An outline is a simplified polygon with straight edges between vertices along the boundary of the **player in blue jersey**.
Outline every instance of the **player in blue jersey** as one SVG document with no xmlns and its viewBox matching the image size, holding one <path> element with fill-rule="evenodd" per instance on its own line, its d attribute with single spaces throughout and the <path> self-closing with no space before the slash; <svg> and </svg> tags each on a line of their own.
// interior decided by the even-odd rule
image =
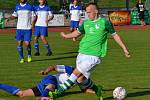
<svg viewBox="0 0 150 100">
<path fill-rule="evenodd" d="M 24 90 L 19 89 L 18 87 L 12 86 L 5 84 L 1 84 L 0 82 L 0 89 L 8 92 L 14 95 L 21 97 L 35 96 L 38 97 L 48 97 L 48 93 L 49 91 L 53 91 L 59 87 L 65 82 L 63 81 L 66 81 L 69 77 L 73 71 L 73 68 L 71 66 L 63 65 L 57 65 L 55 66 L 51 66 L 44 70 L 40 71 L 40 74 L 45 75 L 47 75 L 43 77 L 43 78 L 35 87 Z M 91 88 L 90 90 L 90 86 L 85 84 L 80 83 L 80 81 L 79 79 L 77 83 L 80 88 L 83 92 L 90 93 L 94 93 L 94 92 Z M 52 75 L 48 75 L 49 72 L 51 72 L 54 71 L 58 72 L 58 74 Z M 86 81 L 93 82 L 90 79 Z"/>
<path fill-rule="evenodd" d="M 12 20 L 13 19 L 17 19 L 15 18 L 19 19 L 17 21 L 17 26 L 16 35 L 17 45 L 18 45 L 17 47 L 20 58 L 20 63 L 24 63 L 23 47 L 23 41 L 24 43 L 27 48 L 26 48 L 28 52 L 28 57 L 27 62 L 31 62 L 31 45 L 30 43 L 32 35 L 32 19 L 34 15 L 33 12 L 34 14 L 33 10 L 33 6 L 28 3 L 27 4 L 27 0 L 20 0 L 20 3 L 16 5 L 15 9 L 11 17 L 7 18 L 6 17 L 6 21 Z"/>
<path fill-rule="evenodd" d="M 73 0 L 73 4 L 72 5 L 71 4 L 69 8 L 70 10 L 71 17 L 70 24 L 70 31 L 72 32 L 76 30 L 77 30 L 77 29 L 79 26 L 80 16 L 82 12 L 81 11 L 81 6 L 78 5 L 78 0 Z M 76 41 L 76 38 L 73 38 L 73 41 Z"/>
<path fill-rule="evenodd" d="M 48 40 L 47 42 L 46 38 L 48 35 L 48 28 L 47 30 L 48 26 L 48 22 L 53 19 L 53 16 L 51 8 L 47 5 L 46 0 L 39 0 L 39 5 L 35 7 L 35 12 L 36 14 L 34 22 L 35 20 L 35 22 L 34 37 L 35 35 L 34 39 L 34 43 L 35 41 L 34 46 L 36 50 L 36 53 L 33 55 L 38 56 L 40 55 L 39 48 L 39 43 L 38 41 L 40 37 L 42 41 L 43 42 L 47 49 L 47 54 L 45 55 L 49 56 L 53 54 L 52 53 L 49 43 L 48 45 Z"/>
</svg>

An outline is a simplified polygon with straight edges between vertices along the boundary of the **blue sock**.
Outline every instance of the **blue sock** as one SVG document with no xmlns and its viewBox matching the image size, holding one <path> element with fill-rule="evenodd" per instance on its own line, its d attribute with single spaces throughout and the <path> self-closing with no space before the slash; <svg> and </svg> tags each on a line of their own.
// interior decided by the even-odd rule
<svg viewBox="0 0 150 100">
<path fill-rule="evenodd" d="M 27 48 L 28 54 L 28 56 L 31 56 L 31 46 L 30 44 Z"/>
<path fill-rule="evenodd" d="M 46 46 L 48 52 L 52 52 L 51 51 L 49 44 L 44 45 Z"/>
<path fill-rule="evenodd" d="M 20 59 L 24 59 L 23 52 L 23 47 L 21 46 L 19 46 L 17 47 L 20 58 Z"/>
<path fill-rule="evenodd" d="M 38 51 L 39 53 L 39 43 L 37 41 L 35 44 L 34 42 L 34 47 L 37 53 Z"/>
<path fill-rule="evenodd" d="M 20 89 L 14 86 L 10 86 L 6 84 L 0 84 L 0 89 L 1 89 L 10 93 L 14 95 L 20 91 Z"/>
</svg>

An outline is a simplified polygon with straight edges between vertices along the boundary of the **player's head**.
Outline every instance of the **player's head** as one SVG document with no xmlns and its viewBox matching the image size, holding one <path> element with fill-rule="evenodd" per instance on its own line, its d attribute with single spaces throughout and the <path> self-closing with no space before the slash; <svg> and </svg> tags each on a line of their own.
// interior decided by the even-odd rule
<svg viewBox="0 0 150 100">
<path fill-rule="evenodd" d="M 28 1 L 26 0 L 19 0 L 21 4 L 22 3 L 26 3 Z"/>
<path fill-rule="evenodd" d="M 86 11 L 89 19 L 94 20 L 98 18 L 99 13 L 99 9 L 96 3 L 88 3 L 86 6 Z"/>
<path fill-rule="evenodd" d="M 76 5 L 78 4 L 78 0 L 73 0 L 73 4 Z"/>
<path fill-rule="evenodd" d="M 47 0 L 38 0 L 41 6 L 42 5 L 47 4 Z"/>
<path fill-rule="evenodd" d="M 139 0 L 139 4 L 140 3 L 143 1 Z"/>
</svg>

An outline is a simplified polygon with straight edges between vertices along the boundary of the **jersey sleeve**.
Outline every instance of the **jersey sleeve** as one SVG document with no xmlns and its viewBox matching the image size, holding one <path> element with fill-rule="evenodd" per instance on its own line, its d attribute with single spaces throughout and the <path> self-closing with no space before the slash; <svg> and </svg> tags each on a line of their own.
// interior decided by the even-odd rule
<svg viewBox="0 0 150 100">
<path fill-rule="evenodd" d="M 71 75 L 74 69 L 73 67 L 65 65 L 56 65 L 56 68 L 57 72 L 61 72 L 59 73 L 63 72 L 61 73 L 66 73 L 70 75 Z"/>
<path fill-rule="evenodd" d="M 17 17 L 18 17 L 17 10 L 17 6 L 19 5 L 16 5 L 15 9 L 12 15 L 12 16 Z"/>
<path fill-rule="evenodd" d="M 106 25 L 105 23 L 106 29 L 108 32 L 108 33 L 112 34 L 112 35 L 116 33 L 116 32 L 111 21 L 107 20 L 106 21 Z"/>
<path fill-rule="evenodd" d="M 77 31 L 82 34 L 85 34 L 84 25 L 84 21 L 79 27 L 78 29 L 77 27 Z"/>
<path fill-rule="evenodd" d="M 49 16 L 53 16 L 53 12 L 50 6 L 48 9 L 48 12 Z"/>
</svg>

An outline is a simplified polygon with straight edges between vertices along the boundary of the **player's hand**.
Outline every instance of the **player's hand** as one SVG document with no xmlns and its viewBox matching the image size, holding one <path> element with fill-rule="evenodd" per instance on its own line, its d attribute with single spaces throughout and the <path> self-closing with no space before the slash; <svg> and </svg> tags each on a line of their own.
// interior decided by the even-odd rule
<svg viewBox="0 0 150 100">
<path fill-rule="evenodd" d="M 37 97 L 36 100 L 52 100 L 52 98 L 50 97 Z"/>
<path fill-rule="evenodd" d="M 125 57 L 130 58 L 132 56 L 130 54 L 127 50 L 125 51 L 124 52 Z"/>
<path fill-rule="evenodd" d="M 52 98 L 50 97 L 41 97 L 41 99 L 39 100 L 52 100 Z"/>
<path fill-rule="evenodd" d="M 72 39 L 75 43 L 77 40 L 77 38 L 72 38 Z"/>
<path fill-rule="evenodd" d="M 44 75 L 48 75 L 48 72 L 43 70 L 42 69 L 39 73 L 39 74 Z"/>
<path fill-rule="evenodd" d="M 60 33 L 61 37 L 66 38 L 66 34 L 63 32 Z"/>
<path fill-rule="evenodd" d="M 5 18 L 6 24 L 8 24 L 9 20 L 8 18 Z"/>
</svg>

